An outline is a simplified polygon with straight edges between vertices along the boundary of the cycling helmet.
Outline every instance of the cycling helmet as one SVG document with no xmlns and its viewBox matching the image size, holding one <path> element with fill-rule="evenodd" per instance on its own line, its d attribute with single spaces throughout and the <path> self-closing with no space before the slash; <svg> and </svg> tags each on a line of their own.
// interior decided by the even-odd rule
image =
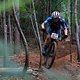
<svg viewBox="0 0 80 80">
<path fill-rule="evenodd" d="M 60 13 L 57 11 L 55 11 L 50 15 L 55 18 L 59 18 L 60 17 Z"/>
</svg>

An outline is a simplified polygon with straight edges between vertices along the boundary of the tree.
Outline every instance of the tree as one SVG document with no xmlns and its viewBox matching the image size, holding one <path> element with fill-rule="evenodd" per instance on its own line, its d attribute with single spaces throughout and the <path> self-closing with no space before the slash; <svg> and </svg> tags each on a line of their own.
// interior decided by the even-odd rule
<svg viewBox="0 0 80 80">
<path fill-rule="evenodd" d="M 14 7 L 13 8 L 13 14 L 15 21 L 17 25 L 17 27 L 21 35 L 25 48 L 25 61 L 24 70 L 27 69 L 28 65 L 28 45 L 25 37 L 19 23 L 16 13 Z"/>
<path fill-rule="evenodd" d="M 20 47 L 20 34 L 16 26 L 17 26 L 15 23 L 15 45 L 16 45 L 15 47 L 16 49 L 15 48 L 16 52 L 18 48 L 19 51 Z M 19 21 L 20 18 L 19 13 L 19 0 L 15 0 L 17 1 L 13 1 L 15 10 L 16 11 L 16 15 Z"/>
<path fill-rule="evenodd" d="M 4 33 L 4 42 L 5 44 L 4 43 L 5 47 L 4 58 L 4 67 L 8 66 L 7 65 L 8 56 L 7 53 L 7 28 L 6 19 L 6 15 L 5 4 L 5 0 L 3 1 L 4 3 L 3 8 L 4 8 L 3 12 L 4 10 L 3 15 L 3 21 Z"/>
<path fill-rule="evenodd" d="M 41 63 L 42 59 L 42 55 L 41 51 L 42 53 L 42 48 L 40 36 L 39 31 L 37 20 L 36 15 L 34 3 L 34 0 L 32 0 L 33 10 L 35 21 L 37 33 L 38 40 L 40 51 L 40 63 L 39 68 L 41 68 L 41 67 L 42 61 Z"/>
<path fill-rule="evenodd" d="M 75 0 L 75 5 L 74 10 L 75 18 L 76 30 L 76 35 L 77 47 L 78 53 L 77 51 L 78 56 L 78 60 L 80 63 L 80 47 L 79 34 L 79 29 L 78 20 L 77 13 L 78 15 L 77 6 L 78 3 L 77 2 L 79 1 Z"/>
</svg>

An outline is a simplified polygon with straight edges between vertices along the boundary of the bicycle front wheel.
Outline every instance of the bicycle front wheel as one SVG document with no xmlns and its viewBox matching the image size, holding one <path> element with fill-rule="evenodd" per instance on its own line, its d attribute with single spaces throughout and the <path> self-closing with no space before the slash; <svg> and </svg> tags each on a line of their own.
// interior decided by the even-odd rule
<svg viewBox="0 0 80 80">
<path fill-rule="evenodd" d="M 54 42 L 49 46 L 48 51 L 48 53 L 46 54 L 48 54 L 45 58 L 45 65 L 47 69 L 50 69 L 52 66 L 54 62 L 56 54 L 56 46 L 57 46 L 56 42 Z"/>
</svg>

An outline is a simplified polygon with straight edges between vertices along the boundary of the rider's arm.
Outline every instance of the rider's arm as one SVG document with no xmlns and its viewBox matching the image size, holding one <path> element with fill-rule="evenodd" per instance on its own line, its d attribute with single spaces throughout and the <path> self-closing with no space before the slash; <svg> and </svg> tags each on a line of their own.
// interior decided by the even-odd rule
<svg viewBox="0 0 80 80">
<path fill-rule="evenodd" d="M 62 18 L 61 23 L 61 24 L 64 30 L 64 35 L 68 35 L 68 28 L 66 23 Z"/>
<path fill-rule="evenodd" d="M 41 25 L 42 29 L 44 29 L 44 30 L 49 26 L 49 22 L 52 18 L 53 17 L 48 17 Z"/>
<path fill-rule="evenodd" d="M 44 22 L 41 24 L 42 29 L 46 30 L 44 29 L 46 29 Z"/>
<path fill-rule="evenodd" d="M 64 30 L 64 35 L 68 35 L 68 31 L 66 27 Z"/>
</svg>

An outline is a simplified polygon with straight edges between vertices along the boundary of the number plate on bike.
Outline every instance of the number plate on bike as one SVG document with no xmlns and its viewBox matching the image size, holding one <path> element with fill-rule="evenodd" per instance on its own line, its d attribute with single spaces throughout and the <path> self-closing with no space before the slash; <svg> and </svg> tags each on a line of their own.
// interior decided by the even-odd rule
<svg viewBox="0 0 80 80">
<path fill-rule="evenodd" d="M 54 33 L 52 33 L 51 36 L 52 39 L 58 39 L 58 34 Z"/>
</svg>

